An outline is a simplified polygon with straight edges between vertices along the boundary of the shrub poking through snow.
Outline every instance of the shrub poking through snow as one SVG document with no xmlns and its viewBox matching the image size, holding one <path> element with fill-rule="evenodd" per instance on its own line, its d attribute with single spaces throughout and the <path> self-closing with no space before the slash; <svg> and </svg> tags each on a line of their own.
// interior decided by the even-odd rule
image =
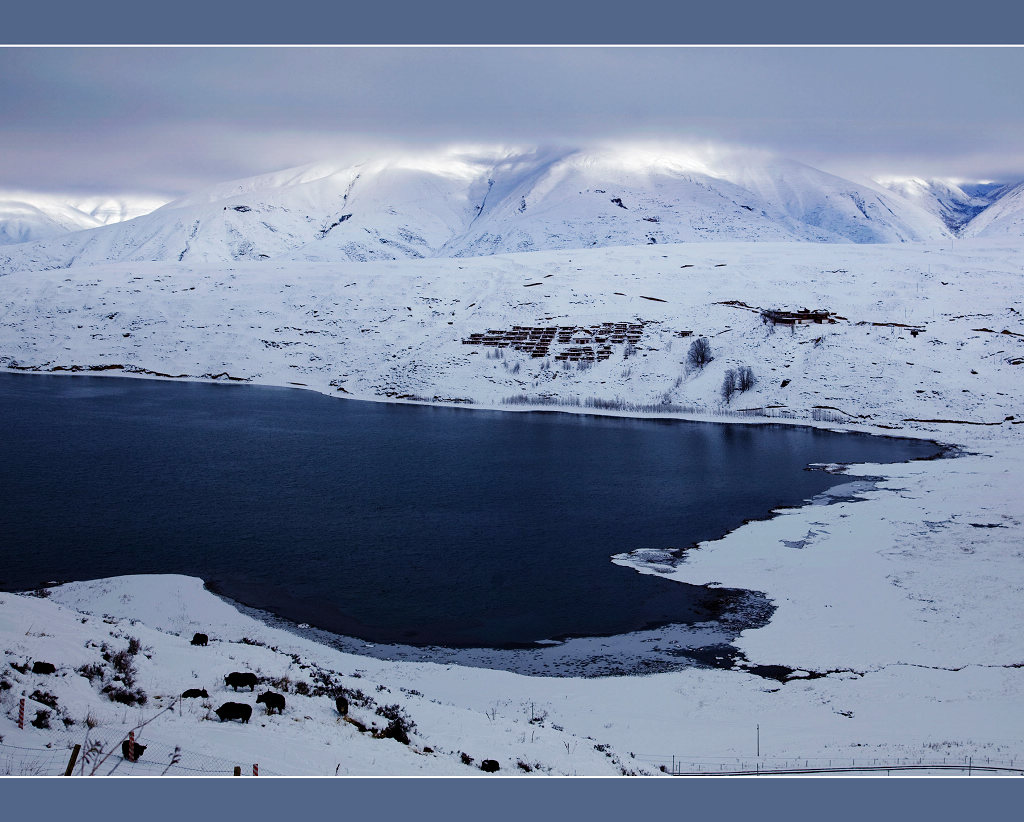
<svg viewBox="0 0 1024 822">
<path fill-rule="evenodd" d="M 375 700 L 360 689 L 352 689 L 343 687 L 341 690 L 341 695 L 347 698 L 349 704 L 358 707 L 369 708 L 375 705 Z"/>
<path fill-rule="evenodd" d="M 243 636 L 240 641 L 243 644 L 260 647 L 266 647 L 266 643 L 259 640 L 248 637 Z"/>
<path fill-rule="evenodd" d="M 377 707 L 376 713 L 389 720 L 388 726 L 378 734 L 382 738 L 392 738 L 406 745 L 410 744 L 409 733 L 414 732 L 416 728 L 415 724 L 401 706 L 396 704 Z"/>
<path fill-rule="evenodd" d="M 112 701 L 128 705 L 145 705 L 148 700 L 147 695 L 140 689 L 116 685 L 111 683 L 104 686 L 100 692 L 107 694 L 108 698 Z"/>
<path fill-rule="evenodd" d="M 137 639 L 129 638 L 129 644 L 127 648 L 114 652 L 105 642 L 101 646 L 101 653 L 103 660 L 109 663 L 114 672 L 114 679 L 123 682 L 127 689 L 134 686 L 137 673 L 134 663 L 134 658 L 142 646 Z"/>
<path fill-rule="evenodd" d="M 280 677 L 268 680 L 267 684 L 276 689 L 283 692 L 288 693 L 291 691 L 292 681 L 289 676 L 284 675 Z"/>
<path fill-rule="evenodd" d="M 29 698 L 50 708 L 57 709 L 58 705 L 58 698 L 54 695 L 48 692 L 44 692 L 37 689 L 31 694 Z"/>
<path fill-rule="evenodd" d="M 127 705 L 145 705 L 149 699 L 145 693 L 136 683 L 138 673 L 134 663 L 134 657 L 142 651 L 141 641 L 133 637 L 128 637 L 128 646 L 124 649 L 115 651 L 105 642 L 100 645 L 101 658 L 109 667 L 96 663 L 83 664 L 76 669 L 77 673 L 93 683 L 98 679 L 102 686 L 100 690 L 112 701 Z"/>
<path fill-rule="evenodd" d="M 84 664 L 77 669 L 77 672 L 91 682 L 95 679 L 103 680 L 104 670 L 102 666 L 96 663 L 90 663 L 88 664 Z"/>
</svg>

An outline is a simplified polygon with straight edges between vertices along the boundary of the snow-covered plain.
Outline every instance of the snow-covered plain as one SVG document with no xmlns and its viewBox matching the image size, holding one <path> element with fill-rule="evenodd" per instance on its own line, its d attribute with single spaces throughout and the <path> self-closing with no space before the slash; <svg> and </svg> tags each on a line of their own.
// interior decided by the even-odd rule
<svg viewBox="0 0 1024 822">
<path fill-rule="evenodd" d="M 771 520 L 746 524 L 721 540 L 660 558 L 623 552 L 613 560 L 690 582 L 764 591 L 777 608 L 767 626 L 745 632 L 735 644 L 752 664 L 786 666 L 797 672 L 783 683 L 740 670 L 694 669 L 640 677 L 556 678 L 421 662 L 393 662 L 346 654 L 244 616 L 186 577 L 133 577 L 61 586 L 47 599 L 0 594 L 0 633 L 9 662 L 41 659 L 59 664 L 57 677 L 3 671 L 12 688 L 0 693 L 3 745 L 80 742 L 89 711 L 116 737 L 188 687 L 208 687 L 213 708 L 232 697 L 219 678 L 233 669 L 311 680 L 313 663 L 384 704 L 400 703 L 418 725 L 410 746 L 360 733 L 336 715 L 330 698 L 290 694 L 283 717 L 256 715 L 249 726 L 206 721 L 197 701 L 144 727 L 139 740 L 286 773 L 480 773 L 458 756 L 498 759 L 504 773 L 521 773 L 519 759 L 538 773 L 655 773 L 673 757 L 714 767 L 754 762 L 759 725 L 761 761 L 1011 760 L 1024 754 L 1021 519 L 1024 332 L 1020 241 L 946 240 L 930 244 L 689 243 L 393 262 L 117 263 L 12 273 L 0 279 L 0 364 L 12 370 L 124 374 L 300 386 L 338 397 L 528 409 L 590 410 L 573 403 L 591 397 L 618 407 L 610 413 L 822 425 L 934 439 L 956 447 L 953 457 L 924 462 L 835 468 L 850 477 L 883 477 L 854 499 L 778 512 Z M 643 321 L 644 331 L 634 350 L 614 344 L 611 358 L 587 367 L 462 342 L 486 330 Z M 131 634 L 149 651 L 136 657 L 140 684 L 151 699 L 141 710 L 112 703 L 74 669 L 97 659 L 99 642 L 120 650 Z M 50 689 L 76 725 L 61 730 L 16 729 L 17 696 Z M 771 328 L 753 308 L 825 308 L 838 315 L 836 323 Z M 723 408 L 719 392 L 725 369 L 751 365 L 759 383 Z M 686 368 L 687 331 L 709 338 L 714 360 L 701 371 Z M 211 634 L 208 649 L 187 644 L 194 629 Z M 371 708 L 355 709 L 357 719 L 385 723 Z"/>
</svg>

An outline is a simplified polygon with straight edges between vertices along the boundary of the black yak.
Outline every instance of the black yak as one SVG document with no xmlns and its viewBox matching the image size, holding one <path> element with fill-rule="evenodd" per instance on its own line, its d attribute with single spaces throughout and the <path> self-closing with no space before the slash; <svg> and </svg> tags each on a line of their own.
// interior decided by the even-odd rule
<svg viewBox="0 0 1024 822">
<path fill-rule="evenodd" d="M 209 698 L 208 692 L 204 689 L 199 689 L 193 688 L 185 691 L 181 694 L 182 698 Z"/>
<path fill-rule="evenodd" d="M 132 746 L 128 740 L 123 740 L 121 745 L 122 757 L 130 762 L 137 762 L 141 757 L 148 746 L 142 745 L 137 742 Z"/>
<path fill-rule="evenodd" d="M 336 699 L 336 706 L 337 710 L 342 716 L 346 716 L 348 712 L 349 706 L 348 701 L 345 696 L 338 696 Z"/>
<path fill-rule="evenodd" d="M 207 646 L 209 637 L 203 633 L 195 633 L 191 641 L 191 645 L 196 646 Z"/>
<path fill-rule="evenodd" d="M 52 663 L 39 661 L 35 661 L 33 664 L 32 671 L 33 674 L 54 674 L 56 669 Z"/>
<path fill-rule="evenodd" d="M 269 691 L 260 695 L 256 700 L 257 704 L 262 703 L 266 704 L 266 711 L 269 715 L 275 709 L 280 715 L 285 707 L 285 697 L 281 694 Z"/>
<path fill-rule="evenodd" d="M 230 686 L 237 691 L 239 687 L 249 686 L 252 692 L 258 682 L 258 678 L 254 673 L 248 672 L 233 672 L 225 677 L 225 685 Z"/>
<path fill-rule="evenodd" d="M 215 711 L 221 722 L 228 720 L 240 719 L 244 723 L 248 723 L 252 713 L 252 707 L 246 704 L 233 702 L 226 702 Z"/>
</svg>

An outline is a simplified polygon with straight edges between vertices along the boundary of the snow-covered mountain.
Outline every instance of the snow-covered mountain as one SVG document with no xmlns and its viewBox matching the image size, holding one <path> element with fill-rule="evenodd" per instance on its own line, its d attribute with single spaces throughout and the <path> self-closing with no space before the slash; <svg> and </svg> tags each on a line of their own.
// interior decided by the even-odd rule
<svg viewBox="0 0 1024 822">
<path fill-rule="evenodd" d="M 149 212 L 163 204 L 163 200 L 147 197 L 121 197 L 99 196 L 90 197 L 62 196 L 26 192 L 0 191 L 0 245 L 14 244 L 48 240 L 71 232 L 94 228 L 130 219 Z"/>
<path fill-rule="evenodd" d="M 82 233 L 5 250 L 0 256 L 0 272 L 110 261 L 163 261 L 222 262 L 265 259 L 319 261 L 461 257 L 526 251 L 715 240 L 752 240 L 871 243 L 934 240 L 948 236 L 947 226 L 930 210 L 872 184 L 855 183 L 797 162 L 758 152 L 705 148 L 698 149 L 618 148 L 591 150 L 547 149 L 457 149 L 373 160 L 353 166 L 318 164 L 218 185 L 168 204 L 145 216 Z"/>
<path fill-rule="evenodd" d="M 1014 186 L 1009 186 L 999 192 L 1000 196 L 991 206 L 977 216 L 965 229 L 964 235 L 970 237 L 1017 239 L 1024 237 L 1024 182 Z"/>
<path fill-rule="evenodd" d="M 950 231 L 955 234 L 961 232 L 972 220 L 996 201 L 1007 190 L 1002 184 L 981 182 L 971 183 L 949 179 L 908 177 L 882 177 L 875 180 L 879 185 L 898 194 L 940 218 Z"/>
<path fill-rule="evenodd" d="M 0 193 L 0 245 L 14 244 L 48 239 L 73 231 L 98 227 L 102 224 L 95 218 L 56 198 L 44 197 L 32 197 L 15 193 Z"/>
<path fill-rule="evenodd" d="M 82 198 L 69 198 L 69 203 L 76 208 L 92 217 L 102 225 L 107 225 L 132 219 L 149 213 L 163 205 L 168 201 L 164 198 L 159 198 L 144 196 L 109 196 L 99 195 Z"/>
</svg>

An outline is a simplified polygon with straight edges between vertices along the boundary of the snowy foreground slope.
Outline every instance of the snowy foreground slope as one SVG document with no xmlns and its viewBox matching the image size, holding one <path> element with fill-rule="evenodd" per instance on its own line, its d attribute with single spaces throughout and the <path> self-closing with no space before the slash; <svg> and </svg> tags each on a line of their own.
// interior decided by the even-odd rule
<svg viewBox="0 0 1024 822">
<path fill-rule="evenodd" d="M 755 726 L 760 725 L 761 761 L 1016 760 L 1024 753 L 1024 686 L 1022 497 L 1024 327 L 1020 244 L 957 240 L 954 245 L 691 244 L 380 263 L 194 265 L 171 263 L 111 264 L 12 274 L 0 279 L 0 364 L 12 370 L 169 376 L 280 385 L 301 385 L 333 396 L 501 407 L 588 410 L 573 403 L 593 397 L 623 413 L 825 425 L 935 439 L 956 446 L 956 457 L 897 465 L 850 466 L 838 480 L 881 477 L 854 499 L 788 510 L 683 553 L 622 552 L 614 561 L 689 582 L 763 590 L 778 608 L 766 626 L 745 632 L 735 644 L 751 663 L 793 669 L 781 682 L 741 670 L 693 669 L 641 677 L 546 678 L 428 663 L 392 662 L 348 655 L 250 619 L 184 577 L 131 577 L 62 586 L 48 598 L 0 594 L 0 635 L 7 662 L 51 661 L 57 676 L 2 671 L 11 688 L 0 692 L 2 745 L 33 747 L 81 740 L 89 711 L 100 724 L 92 734 L 115 740 L 187 687 L 207 687 L 213 708 L 235 696 L 220 677 L 235 669 L 291 679 L 284 716 L 264 717 L 261 705 L 248 726 L 206 720 L 202 699 L 159 717 L 140 731 L 141 743 L 285 773 L 480 773 L 474 765 L 491 757 L 509 772 L 593 773 L 654 772 L 673 757 L 717 767 L 755 762 Z M 612 344 L 610 358 L 587 365 L 555 359 L 574 343 L 553 346 L 547 357 L 463 342 L 476 333 L 522 327 L 573 327 L 575 339 L 606 322 L 644 324 L 635 346 Z M 376 705 L 352 708 L 355 719 L 385 727 L 374 707 L 398 703 L 417 725 L 409 746 L 363 733 L 337 716 L 329 697 L 296 694 L 296 681 L 325 682 L 333 687 L 360 688 Z M 100 691 L 103 679 L 78 676 L 78 666 L 100 663 L 101 642 L 119 651 L 139 638 L 138 685 L 149 697 L 142 708 L 111 703 Z M 18 696 L 50 692 L 74 725 L 16 729 Z M 771 328 L 753 308 L 827 308 L 837 322 Z M 724 407 L 718 394 L 726 368 L 751 365 L 760 382 Z M 686 368 L 687 332 L 708 338 L 715 359 L 701 371 Z M 196 629 L 211 634 L 207 649 L 187 644 Z"/>
</svg>

